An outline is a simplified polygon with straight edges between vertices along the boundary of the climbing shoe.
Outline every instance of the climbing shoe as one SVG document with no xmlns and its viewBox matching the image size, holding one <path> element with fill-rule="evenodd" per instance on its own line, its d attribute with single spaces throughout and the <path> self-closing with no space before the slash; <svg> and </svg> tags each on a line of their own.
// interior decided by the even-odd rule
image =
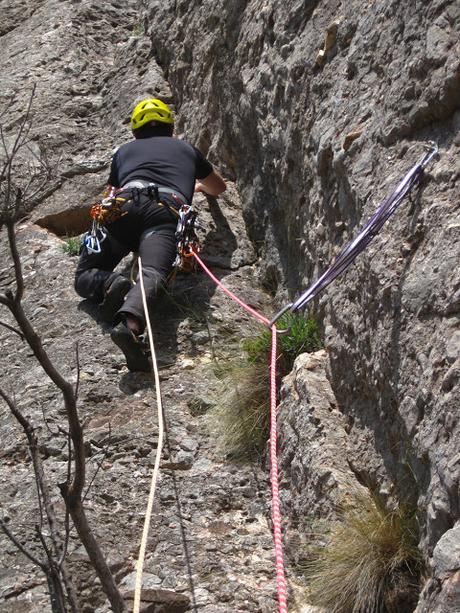
<svg viewBox="0 0 460 613">
<path fill-rule="evenodd" d="M 126 277 L 117 274 L 113 279 L 109 279 L 109 282 L 106 286 L 104 292 L 104 298 L 99 307 L 99 312 L 102 319 L 109 322 L 113 320 L 116 313 L 120 309 L 124 302 L 125 297 L 131 288 L 131 283 Z"/>
<path fill-rule="evenodd" d="M 127 328 L 124 322 L 119 322 L 112 330 L 110 335 L 113 342 L 121 349 L 125 356 L 128 368 L 131 371 L 149 372 L 151 369 L 151 364 L 145 350 L 145 346 L 138 337 Z"/>
</svg>

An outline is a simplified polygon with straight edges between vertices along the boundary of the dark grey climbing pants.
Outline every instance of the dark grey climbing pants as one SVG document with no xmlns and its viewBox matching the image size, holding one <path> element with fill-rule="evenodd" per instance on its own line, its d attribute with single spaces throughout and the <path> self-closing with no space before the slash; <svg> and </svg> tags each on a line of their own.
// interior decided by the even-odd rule
<svg viewBox="0 0 460 613">
<path fill-rule="evenodd" d="M 176 253 L 176 242 L 175 238 L 176 218 L 168 208 L 154 203 L 146 196 L 137 194 L 135 198 L 123 205 L 122 210 L 125 214 L 118 220 L 109 225 L 107 238 L 101 243 L 101 253 L 89 253 L 85 246 L 80 257 L 75 276 L 75 290 L 81 296 L 99 303 L 103 301 L 105 288 L 113 275 L 113 270 L 123 258 L 131 252 L 137 252 L 142 260 L 144 282 L 149 310 L 152 306 L 159 289 L 165 282 L 172 268 Z M 138 282 L 128 293 L 122 307 L 114 320 L 118 320 L 125 314 L 131 314 L 145 324 L 140 285 Z M 126 197 L 131 195 L 121 192 L 119 196 Z"/>
</svg>

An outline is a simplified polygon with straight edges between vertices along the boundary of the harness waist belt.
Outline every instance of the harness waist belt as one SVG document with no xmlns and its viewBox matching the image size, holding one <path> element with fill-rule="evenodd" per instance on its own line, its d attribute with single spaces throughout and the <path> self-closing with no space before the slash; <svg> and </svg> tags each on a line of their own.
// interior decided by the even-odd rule
<svg viewBox="0 0 460 613">
<path fill-rule="evenodd" d="M 153 188 L 157 188 L 160 195 L 164 194 L 164 195 L 173 197 L 172 200 L 176 200 L 178 204 L 183 206 L 187 204 L 187 199 L 178 191 L 168 187 L 159 185 L 158 184 L 143 180 L 134 180 L 130 181 L 122 186 L 121 190 L 130 189 L 138 189 L 140 190 L 151 187 Z"/>
</svg>

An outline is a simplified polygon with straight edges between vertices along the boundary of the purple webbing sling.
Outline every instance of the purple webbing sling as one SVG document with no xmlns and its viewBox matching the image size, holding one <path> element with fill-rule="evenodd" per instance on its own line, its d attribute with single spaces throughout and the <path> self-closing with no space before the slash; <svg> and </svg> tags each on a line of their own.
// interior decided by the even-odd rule
<svg viewBox="0 0 460 613">
<path fill-rule="evenodd" d="M 390 196 L 385 199 L 362 230 L 351 242 L 347 244 L 331 265 L 296 301 L 285 306 L 270 322 L 270 327 L 276 322 L 279 317 L 287 311 L 295 312 L 303 308 L 335 279 L 347 269 L 377 234 L 388 219 L 397 209 L 405 197 L 422 177 L 426 166 L 438 152 L 438 147 L 430 143 L 432 148 L 423 157 L 404 177 Z"/>
</svg>

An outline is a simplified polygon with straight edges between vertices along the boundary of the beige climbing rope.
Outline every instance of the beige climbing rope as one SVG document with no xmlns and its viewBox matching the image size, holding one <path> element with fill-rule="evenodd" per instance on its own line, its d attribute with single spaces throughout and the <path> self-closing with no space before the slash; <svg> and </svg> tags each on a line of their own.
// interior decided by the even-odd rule
<svg viewBox="0 0 460 613">
<path fill-rule="evenodd" d="M 158 414 L 158 443 L 150 490 L 145 517 L 142 538 L 136 568 L 136 579 L 134 597 L 133 613 L 139 613 L 140 609 L 142 584 L 142 578 L 145 554 L 153 505 L 163 444 L 164 428 L 159 374 L 156 359 L 152 333 L 144 285 L 142 263 L 140 256 L 138 259 L 139 271 L 139 276 L 142 298 L 145 319 L 147 326 L 150 348 L 151 352 Z"/>
</svg>

